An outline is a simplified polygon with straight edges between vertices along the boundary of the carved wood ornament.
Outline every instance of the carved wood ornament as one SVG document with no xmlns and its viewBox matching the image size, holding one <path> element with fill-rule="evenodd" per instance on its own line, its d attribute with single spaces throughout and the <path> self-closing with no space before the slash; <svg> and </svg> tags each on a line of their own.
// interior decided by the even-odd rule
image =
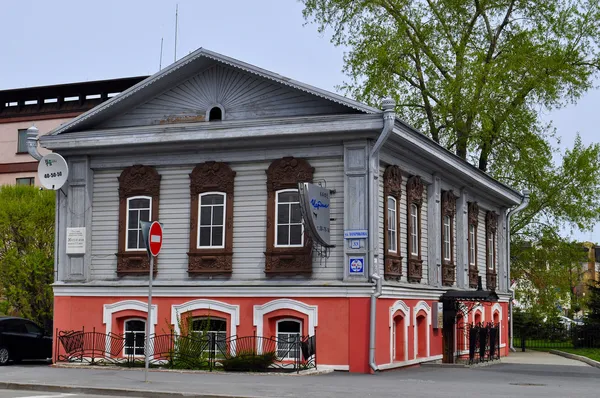
<svg viewBox="0 0 600 398">
<path fill-rule="evenodd" d="M 230 274 L 232 270 L 233 242 L 233 217 L 234 183 L 236 173 L 226 163 L 210 161 L 196 166 L 190 175 L 191 210 L 188 272 L 190 275 L 199 274 Z M 225 203 L 225 211 L 224 248 L 198 248 L 199 199 L 199 195 L 209 192 L 218 192 L 226 194 Z"/>
<path fill-rule="evenodd" d="M 275 241 L 277 222 L 275 218 L 276 196 L 277 191 L 284 189 L 297 189 L 298 182 L 312 182 L 314 170 L 306 160 L 292 157 L 286 157 L 273 161 L 266 171 L 267 175 L 267 244 L 265 254 L 265 273 L 269 275 L 292 274 L 312 274 L 312 241 L 309 235 L 304 232 L 304 247 L 275 247 Z"/>
<path fill-rule="evenodd" d="M 489 290 L 495 290 L 497 285 L 497 271 L 496 267 L 497 263 L 496 251 L 497 241 L 497 231 L 498 217 L 496 213 L 492 211 L 487 211 L 486 214 L 486 281 L 486 288 Z M 490 263 L 489 249 L 493 250 L 493 263 Z M 491 236 L 493 239 L 492 246 L 490 249 L 488 241 Z"/>
<path fill-rule="evenodd" d="M 450 234 L 449 238 L 450 246 L 450 260 L 445 259 L 442 255 L 442 282 L 444 286 L 452 286 L 455 281 L 455 274 L 456 266 L 454 260 L 454 227 L 456 211 L 456 198 L 452 191 L 443 191 L 441 203 L 442 223 L 442 253 L 444 253 L 444 243 L 447 238 L 444 226 L 444 217 L 450 217 Z"/>
<path fill-rule="evenodd" d="M 468 249 L 469 265 L 469 286 L 472 288 L 477 288 L 478 284 L 478 266 L 477 253 L 478 249 L 477 238 L 477 234 L 479 211 L 479 207 L 477 202 L 468 202 L 468 222 L 469 226 L 468 237 L 468 243 L 469 251 Z M 470 226 L 473 225 L 475 229 L 474 240 L 475 258 L 471 258 L 471 241 Z"/>
<path fill-rule="evenodd" d="M 419 175 L 414 175 L 407 180 L 407 212 L 408 252 L 408 282 L 420 282 L 422 277 L 422 259 L 421 228 L 422 220 L 421 215 L 423 199 L 424 185 Z M 413 226 L 413 221 L 411 215 L 411 205 L 413 204 L 417 205 L 417 239 L 419 243 L 418 246 L 417 255 L 413 255 L 413 249 L 412 244 L 411 233 Z"/>
<path fill-rule="evenodd" d="M 385 263 L 384 272 L 385 279 L 389 280 L 391 279 L 399 281 L 402 275 L 402 260 L 400 248 L 400 204 L 402 185 L 402 173 L 400 168 L 396 165 L 391 165 L 386 168 L 383 176 L 384 190 L 384 206 L 385 210 L 384 225 L 384 244 L 385 250 L 384 259 Z M 393 243 L 389 241 L 388 230 L 388 208 L 387 201 L 390 196 L 396 199 L 396 246 L 396 253 L 388 251 Z"/>
<path fill-rule="evenodd" d="M 161 177 L 153 167 L 140 165 L 134 165 L 125 169 L 118 178 L 119 182 L 119 220 L 118 233 L 117 272 L 118 276 L 131 275 L 147 275 L 149 271 L 149 261 L 147 253 L 145 249 L 139 250 L 126 250 L 127 218 L 127 199 L 136 196 L 147 196 L 152 199 L 151 220 L 158 220 L 160 184 Z M 157 273 L 157 260 L 155 258 L 153 272 Z"/>
</svg>

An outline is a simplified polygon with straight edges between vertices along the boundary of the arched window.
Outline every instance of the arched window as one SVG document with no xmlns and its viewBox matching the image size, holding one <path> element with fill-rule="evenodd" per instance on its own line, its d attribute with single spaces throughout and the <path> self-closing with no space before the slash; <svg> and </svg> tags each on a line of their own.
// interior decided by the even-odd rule
<svg viewBox="0 0 600 398">
<path fill-rule="evenodd" d="M 277 357 L 280 359 L 295 359 L 299 358 L 300 350 L 299 341 L 301 333 L 302 327 L 301 321 L 290 319 L 285 319 L 277 321 Z"/>
<path fill-rule="evenodd" d="M 422 277 L 422 267 L 421 226 L 421 211 L 423 199 L 424 186 L 420 177 L 415 175 L 411 177 L 407 180 L 408 220 L 407 226 L 408 232 L 408 282 L 420 282 Z"/>
<path fill-rule="evenodd" d="M 117 275 L 147 275 L 149 271 L 149 262 L 141 232 L 140 221 L 150 221 L 158 219 L 160 184 L 161 177 L 153 167 L 140 165 L 134 165 L 123 170 L 119 178 L 119 233 L 117 259 Z M 155 272 L 159 261 L 155 261 Z"/>
<path fill-rule="evenodd" d="M 125 340 L 124 349 L 124 355 L 129 356 L 141 356 L 145 355 L 144 346 L 145 348 L 145 335 L 146 321 L 142 319 L 129 319 L 124 322 L 124 336 Z"/>
<path fill-rule="evenodd" d="M 479 207 L 477 202 L 468 202 L 468 215 L 469 233 L 468 237 L 469 257 L 469 286 L 472 288 L 477 288 L 478 282 L 478 272 L 477 255 L 478 257 L 477 248 L 477 234 L 479 211 Z"/>
<path fill-rule="evenodd" d="M 211 161 L 197 165 L 190 175 L 191 213 L 188 273 L 193 274 L 222 274 L 231 273 L 232 269 L 233 241 L 233 217 L 234 183 L 236 173 L 225 163 Z"/>
<path fill-rule="evenodd" d="M 270 275 L 279 274 L 310 274 L 312 270 L 312 241 L 308 236 L 304 236 L 299 207 L 299 199 L 297 187 L 299 182 L 312 182 L 314 170 L 306 160 L 290 157 L 285 157 L 272 162 L 267 171 L 267 234 L 265 256 L 265 273 Z"/>
<path fill-rule="evenodd" d="M 386 168 L 383 176 L 384 194 L 384 205 L 387 212 L 384 218 L 384 248 L 384 262 L 385 260 L 384 274 L 386 279 L 400 280 L 402 273 L 402 260 L 400 246 L 400 232 L 399 228 L 400 224 L 400 204 L 402 185 L 402 173 L 399 167 L 395 165 L 391 165 Z"/>
<path fill-rule="evenodd" d="M 126 251 L 137 250 L 146 250 L 145 243 L 143 242 L 142 231 L 140 221 L 144 221 L 149 222 L 152 218 L 152 198 L 147 196 L 136 196 L 127 199 L 127 220 L 126 247 Z"/>
<path fill-rule="evenodd" d="M 441 205 L 442 213 L 442 282 L 444 286 L 453 286 L 455 279 L 454 244 L 454 223 L 456 211 L 456 199 L 452 191 L 443 191 Z"/>
<path fill-rule="evenodd" d="M 221 121 L 222 119 L 222 111 L 220 107 L 216 106 L 210 109 L 209 116 L 208 120 L 211 121 Z"/>
<path fill-rule="evenodd" d="M 277 192 L 276 197 L 276 211 L 277 229 L 275 247 L 302 247 L 304 242 L 304 231 L 299 199 L 299 194 L 297 189 L 285 189 Z"/>
</svg>

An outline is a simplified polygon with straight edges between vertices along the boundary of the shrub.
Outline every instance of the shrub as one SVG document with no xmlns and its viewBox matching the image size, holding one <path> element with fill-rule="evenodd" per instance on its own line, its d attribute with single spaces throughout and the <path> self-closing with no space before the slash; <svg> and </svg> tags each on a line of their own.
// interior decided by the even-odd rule
<svg viewBox="0 0 600 398">
<path fill-rule="evenodd" d="M 256 354 L 252 352 L 240 352 L 236 356 L 220 361 L 225 371 L 266 371 L 275 361 L 277 357 L 275 351 L 260 354 Z"/>
</svg>

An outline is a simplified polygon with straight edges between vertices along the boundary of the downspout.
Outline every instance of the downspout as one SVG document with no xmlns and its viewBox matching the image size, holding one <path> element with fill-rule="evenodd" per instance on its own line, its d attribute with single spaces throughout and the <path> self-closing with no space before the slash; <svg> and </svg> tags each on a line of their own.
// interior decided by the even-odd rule
<svg viewBox="0 0 600 398">
<path fill-rule="evenodd" d="M 32 157 L 38 161 L 40 161 L 42 157 L 38 150 L 38 136 L 39 130 L 35 126 L 31 126 L 31 127 L 27 129 L 27 148 L 28 152 Z"/>
<path fill-rule="evenodd" d="M 369 366 L 376 373 L 379 369 L 375 362 L 376 324 L 376 306 L 377 298 L 382 294 L 382 277 L 379 275 L 376 254 L 375 235 L 378 230 L 376 219 L 378 223 L 378 191 L 376 183 L 379 177 L 379 152 L 392 131 L 394 126 L 395 116 L 395 101 L 391 99 L 387 98 L 382 101 L 383 116 L 384 122 L 383 128 L 375 144 L 369 153 L 368 182 L 368 209 L 369 219 L 368 247 L 370 278 L 375 284 L 370 300 L 369 356 Z"/>
<path fill-rule="evenodd" d="M 513 215 L 517 214 L 528 206 L 530 198 L 530 192 L 527 188 L 522 191 L 523 198 L 522 202 L 516 208 L 508 210 L 507 217 L 507 285 L 507 289 L 511 294 L 509 305 L 509 309 L 510 313 L 509 315 L 510 323 L 510 341 L 509 348 L 511 352 L 516 352 L 513 343 L 513 309 L 514 291 L 510 288 L 511 284 L 510 269 L 511 260 L 510 251 L 510 222 Z"/>
</svg>

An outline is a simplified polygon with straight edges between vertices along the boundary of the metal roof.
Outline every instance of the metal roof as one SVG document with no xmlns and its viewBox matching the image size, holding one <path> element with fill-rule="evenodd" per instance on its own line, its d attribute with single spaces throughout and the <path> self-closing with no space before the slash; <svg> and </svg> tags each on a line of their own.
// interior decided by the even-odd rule
<svg viewBox="0 0 600 398">
<path fill-rule="evenodd" d="M 299 90 L 365 113 L 381 113 L 381 110 L 369 106 L 348 98 L 283 76 L 275 73 L 221 54 L 202 48 L 195 51 L 98 106 L 80 115 L 69 122 L 51 131 L 48 135 L 55 135 L 73 131 L 79 131 L 84 130 L 140 104 L 157 95 L 182 80 L 192 76 L 207 67 L 206 61 L 215 62 L 215 61 Z"/>
</svg>

